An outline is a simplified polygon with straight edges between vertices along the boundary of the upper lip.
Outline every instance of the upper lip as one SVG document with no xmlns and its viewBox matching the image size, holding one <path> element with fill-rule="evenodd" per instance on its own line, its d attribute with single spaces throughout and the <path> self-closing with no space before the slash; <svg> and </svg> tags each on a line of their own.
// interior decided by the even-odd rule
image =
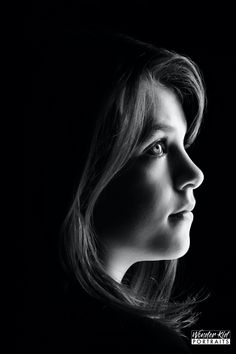
<svg viewBox="0 0 236 354">
<path fill-rule="evenodd" d="M 195 202 L 188 203 L 186 204 L 177 211 L 174 213 L 172 214 L 177 214 L 183 212 L 190 212 L 194 209 L 196 202 L 194 201 Z"/>
</svg>

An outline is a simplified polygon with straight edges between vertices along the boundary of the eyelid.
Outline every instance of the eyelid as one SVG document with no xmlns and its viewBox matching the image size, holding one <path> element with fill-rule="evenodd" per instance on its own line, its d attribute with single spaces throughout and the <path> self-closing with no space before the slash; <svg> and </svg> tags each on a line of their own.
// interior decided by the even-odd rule
<svg viewBox="0 0 236 354">
<path fill-rule="evenodd" d="M 148 153 L 154 146 L 158 144 L 162 144 L 163 146 L 163 154 L 162 156 L 166 155 L 167 151 L 167 140 L 166 138 L 163 138 L 156 140 L 147 147 L 144 151 L 144 153 Z M 154 157 L 155 154 L 152 154 Z M 150 154 L 149 152 L 150 156 L 151 154 L 151 152 Z"/>
</svg>

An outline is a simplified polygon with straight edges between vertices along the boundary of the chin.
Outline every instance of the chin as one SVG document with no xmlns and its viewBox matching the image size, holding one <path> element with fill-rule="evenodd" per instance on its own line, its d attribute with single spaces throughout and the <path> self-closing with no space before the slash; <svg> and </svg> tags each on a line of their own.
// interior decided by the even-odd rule
<svg viewBox="0 0 236 354">
<path fill-rule="evenodd" d="M 182 257 L 188 252 L 189 248 L 189 245 L 188 247 L 182 248 L 180 251 L 176 252 L 175 257 L 171 259 L 177 259 Z"/>
<path fill-rule="evenodd" d="M 169 247 L 161 248 L 163 249 L 154 250 L 145 255 L 142 260 L 144 261 L 148 261 L 148 260 L 152 261 L 169 260 L 174 260 L 178 259 L 182 257 L 188 252 L 190 245 L 189 239 L 184 242 L 183 242 L 173 245 L 169 245 Z"/>
<path fill-rule="evenodd" d="M 149 243 L 145 253 L 146 260 L 151 260 L 155 261 L 162 260 L 172 260 L 180 258 L 184 256 L 188 252 L 190 245 L 190 234 L 189 230 L 178 230 L 178 232 L 166 232 L 155 236 L 150 243 Z"/>
<path fill-rule="evenodd" d="M 174 239 L 169 240 L 165 245 L 167 247 L 162 249 L 162 259 L 165 260 L 172 260 L 177 259 L 182 257 L 188 252 L 190 245 L 190 241 L 189 232 L 186 236 L 186 234 L 182 234 L 181 236 L 177 237 L 177 235 L 175 235 Z"/>
<path fill-rule="evenodd" d="M 178 240 L 170 253 L 171 258 L 168 259 L 177 259 L 182 257 L 188 252 L 190 245 L 190 240 L 189 236 L 190 235 L 186 236 L 184 240 Z"/>
</svg>

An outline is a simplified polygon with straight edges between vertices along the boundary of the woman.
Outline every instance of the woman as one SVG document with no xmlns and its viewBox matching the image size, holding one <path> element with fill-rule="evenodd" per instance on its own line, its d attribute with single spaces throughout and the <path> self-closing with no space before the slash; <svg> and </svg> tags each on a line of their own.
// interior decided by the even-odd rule
<svg viewBox="0 0 236 354">
<path fill-rule="evenodd" d="M 65 239 L 66 259 L 75 278 L 94 304 L 103 304 L 107 312 L 112 311 L 121 319 L 122 325 L 117 327 L 119 320 L 113 321 L 114 331 L 109 332 L 107 325 L 99 334 L 112 337 L 116 333 L 127 334 L 132 337 L 130 328 L 136 323 L 142 324 L 132 332 L 143 334 L 143 342 L 136 336 L 136 349 L 150 350 L 154 340 L 159 352 L 171 350 L 183 353 L 187 350 L 177 333 L 194 322 L 196 316 L 193 312 L 194 299 L 189 298 L 183 302 L 171 302 L 171 293 L 176 274 L 177 260 L 187 252 L 190 244 L 190 230 L 193 219 L 192 211 L 195 205 L 194 190 L 200 186 L 203 181 L 203 173 L 190 158 L 186 150 L 193 142 L 198 134 L 204 112 L 205 98 L 204 84 L 197 66 L 188 58 L 179 54 L 128 38 L 117 38 L 113 40 L 114 70 L 109 70 L 109 78 L 98 113 L 90 149 L 73 203 L 66 220 L 67 231 Z M 100 327 L 100 320 L 96 319 L 96 329 Z M 149 339 L 149 347 L 145 341 L 145 332 Z M 91 327 L 87 338 L 93 338 Z M 93 318 L 94 307 L 90 304 Z M 126 323 L 133 323 L 128 329 Z"/>
</svg>

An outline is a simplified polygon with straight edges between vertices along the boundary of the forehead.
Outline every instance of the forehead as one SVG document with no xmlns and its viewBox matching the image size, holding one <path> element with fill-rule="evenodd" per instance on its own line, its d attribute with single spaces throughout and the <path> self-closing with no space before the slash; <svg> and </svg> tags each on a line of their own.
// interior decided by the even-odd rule
<svg viewBox="0 0 236 354">
<path fill-rule="evenodd" d="M 180 136 L 185 136 L 187 128 L 187 124 L 183 108 L 180 101 L 178 97 L 174 92 L 174 91 L 160 84 L 158 84 L 148 92 L 149 106 L 146 113 L 144 127 L 142 135 L 142 141 L 147 140 L 158 130 L 161 130 L 170 132 L 174 132 Z"/>
</svg>

